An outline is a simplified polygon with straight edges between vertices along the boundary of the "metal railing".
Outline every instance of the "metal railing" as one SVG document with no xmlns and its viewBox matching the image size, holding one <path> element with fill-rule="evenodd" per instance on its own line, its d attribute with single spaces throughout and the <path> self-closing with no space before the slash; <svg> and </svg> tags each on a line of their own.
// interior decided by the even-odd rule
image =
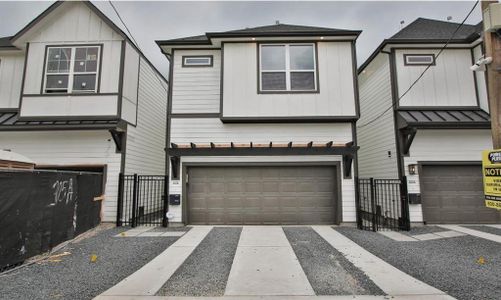
<svg viewBox="0 0 501 300">
<path fill-rule="evenodd" d="M 166 214 L 168 209 L 167 200 L 167 187 L 168 177 L 161 175 L 129 175 L 119 174 L 119 189 L 118 194 L 117 217 L 116 222 L 117 226 L 129 226 L 134 227 L 142 225 L 158 225 L 167 226 L 167 219 Z"/>
<path fill-rule="evenodd" d="M 404 176 L 403 180 L 397 179 L 385 179 L 363 178 L 357 178 L 357 225 L 359 229 L 376 231 L 383 230 L 410 230 L 409 209 L 407 197 L 407 189 L 406 180 Z"/>
</svg>

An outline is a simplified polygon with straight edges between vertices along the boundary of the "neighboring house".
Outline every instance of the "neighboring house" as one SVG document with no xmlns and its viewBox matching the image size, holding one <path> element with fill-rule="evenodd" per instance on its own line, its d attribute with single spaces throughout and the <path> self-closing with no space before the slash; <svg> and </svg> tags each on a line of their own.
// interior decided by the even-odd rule
<svg viewBox="0 0 501 300">
<path fill-rule="evenodd" d="M 281 24 L 223 32 L 208 33 L 204 35 L 156 42 L 171 61 L 168 128 L 168 153 L 170 160 L 170 211 L 173 215 L 171 221 L 193 224 L 329 224 L 356 221 L 355 194 L 356 147 L 355 123 L 359 116 L 356 73 L 355 43 L 360 31 Z"/>
<path fill-rule="evenodd" d="M 26 156 L 37 164 L 37 168 L 78 170 L 103 172 L 106 181 L 103 207 L 104 221 L 114 221 L 116 216 L 118 173 L 165 174 L 165 151 L 167 92 L 167 82 L 126 35 L 90 2 L 56 2 L 14 36 L 0 39 L 0 149 L 7 149 Z"/>
<path fill-rule="evenodd" d="M 470 68 L 482 55 L 482 25 L 463 25 L 440 56 L 436 57 L 443 46 L 460 24 L 455 23 L 419 18 L 382 43 L 363 65 L 358 69 L 360 95 L 361 117 L 357 125 L 358 132 L 360 177 L 389 178 L 407 178 L 411 222 L 442 223 L 493 223 L 501 221 L 499 212 L 484 207 L 482 184 L 481 151 L 492 148 L 488 102 L 484 72 L 473 72 Z M 430 68 L 405 96 L 407 90 L 430 63 Z"/>
</svg>

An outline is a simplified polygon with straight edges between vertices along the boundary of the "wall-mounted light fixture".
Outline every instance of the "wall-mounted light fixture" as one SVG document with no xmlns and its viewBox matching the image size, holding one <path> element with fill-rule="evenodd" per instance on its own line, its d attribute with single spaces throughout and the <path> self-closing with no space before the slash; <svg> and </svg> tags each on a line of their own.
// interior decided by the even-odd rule
<svg viewBox="0 0 501 300">
<path fill-rule="evenodd" d="M 417 165 L 415 164 L 409 164 L 408 167 L 408 173 L 411 175 L 415 175 L 417 171 Z"/>
</svg>

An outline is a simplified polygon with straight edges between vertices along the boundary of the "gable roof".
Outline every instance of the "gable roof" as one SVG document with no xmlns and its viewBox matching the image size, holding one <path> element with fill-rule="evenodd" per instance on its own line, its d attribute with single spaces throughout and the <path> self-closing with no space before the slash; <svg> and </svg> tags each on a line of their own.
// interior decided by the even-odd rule
<svg viewBox="0 0 501 300">
<path fill-rule="evenodd" d="M 431 43 L 435 43 L 442 44 L 447 42 L 458 27 L 460 23 L 451 22 L 424 18 L 418 18 L 391 37 L 384 40 L 369 57 L 358 69 L 359 74 L 377 55 L 387 44 L 393 44 L 404 43 L 408 44 Z M 450 41 L 450 43 L 464 43 L 469 44 L 481 37 L 483 30 L 483 24 L 481 22 L 475 25 L 471 24 L 463 24 Z"/>
<path fill-rule="evenodd" d="M 121 28 L 117 26 L 114 22 L 103 13 L 93 4 L 88 0 L 82 0 L 77 2 L 84 4 L 92 11 L 96 14 L 109 26 L 130 44 L 139 54 L 157 73 L 165 82 L 169 82 L 156 68 L 151 62 L 137 46 Z M 10 43 L 14 43 L 18 39 L 41 21 L 52 12 L 60 6 L 66 2 L 62 0 L 58 0 L 51 5 L 44 11 L 9 39 Z"/>
<path fill-rule="evenodd" d="M 9 37 L 4 37 L 0 38 L 0 50 L 8 50 L 17 49 L 11 42 L 11 40 L 12 36 L 7 36 Z"/>
<path fill-rule="evenodd" d="M 205 44 L 210 45 L 212 38 L 248 37 L 265 37 L 288 36 L 310 36 L 314 35 L 331 36 L 358 36 L 362 32 L 359 30 L 349 30 L 333 28 L 308 26 L 300 25 L 284 24 L 280 24 L 268 25 L 256 27 L 233 30 L 221 32 L 208 32 L 204 35 L 200 35 L 173 39 L 156 41 L 158 45 L 162 46 L 173 45 L 188 45 Z"/>
</svg>

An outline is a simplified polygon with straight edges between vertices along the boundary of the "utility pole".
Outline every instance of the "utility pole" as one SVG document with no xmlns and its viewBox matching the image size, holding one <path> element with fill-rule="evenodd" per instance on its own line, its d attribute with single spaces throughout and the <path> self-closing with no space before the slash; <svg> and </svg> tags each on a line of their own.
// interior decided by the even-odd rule
<svg viewBox="0 0 501 300">
<path fill-rule="evenodd" d="M 493 32 L 484 31 L 483 41 L 484 45 L 485 57 L 492 57 L 492 63 L 486 66 L 487 78 L 487 88 L 491 121 L 491 130 L 493 145 L 494 149 L 501 149 L 501 72 L 501 38 L 497 33 Z M 498 1 L 481 1 L 482 17 L 484 17 L 484 11 L 489 8 L 489 4 L 498 3 Z"/>
</svg>

